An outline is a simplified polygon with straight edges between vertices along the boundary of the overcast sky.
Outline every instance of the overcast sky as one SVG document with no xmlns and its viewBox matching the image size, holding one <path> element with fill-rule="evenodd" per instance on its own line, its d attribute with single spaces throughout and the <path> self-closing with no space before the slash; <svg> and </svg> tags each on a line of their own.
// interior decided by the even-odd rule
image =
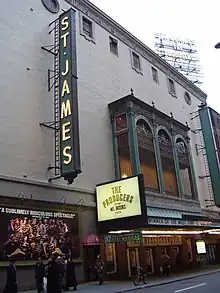
<svg viewBox="0 0 220 293">
<path fill-rule="evenodd" d="M 175 0 L 89 0 L 93 3 L 152 49 L 154 49 L 154 33 L 157 32 L 179 37 L 188 38 L 195 40 L 198 49 L 204 76 L 204 83 L 201 87 L 208 95 L 208 104 L 220 113 L 220 97 L 219 93 L 220 85 L 220 49 L 216 50 L 214 46 L 220 39 L 220 0 L 214 0 L 205 1 L 199 0 L 187 0 L 181 1 Z"/>
</svg>

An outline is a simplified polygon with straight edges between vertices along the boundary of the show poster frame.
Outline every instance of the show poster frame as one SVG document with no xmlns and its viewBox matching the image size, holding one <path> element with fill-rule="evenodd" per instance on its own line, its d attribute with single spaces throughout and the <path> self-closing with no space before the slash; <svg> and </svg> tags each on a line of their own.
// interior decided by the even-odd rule
<svg viewBox="0 0 220 293">
<path fill-rule="evenodd" d="M 75 259 L 80 259 L 81 255 L 80 246 L 80 241 L 79 220 L 78 213 L 67 212 L 62 211 L 22 207 L 14 205 L 6 206 L 1 204 L 0 209 L 1 232 L 0 251 L 1 252 L 0 259 L 0 264 L 5 261 L 7 261 L 9 256 L 18 250 L 21 253 L 15 254 L 17 259 L 25 262 L 36 261 L 37 256 L 41 256 L 43 260 L 47 260 L 49 256 L 59 248 L 61 253 L 70 255 Z"/>
<path fill-rule="evenodd" d="M 144 182 L 143 174 L 139 174 L 125 178 L 122 178 L 118 180 L 109 181 L 104 183 L 98 184 L 96 186 L 96 190 L 95 194 L 96 196 L 97 212 L 96 214 L 97 226 L 100 233 L 107 233 L 110 231 L 124 230 L 131 229 L 139 229 L 147 225 L 147 209 L 145 193 Z M 113 219 L 106 220 L 100 221 L 98 219 L 98 200 L 99 202 L 97 190 L 98 187 L 107 185 L 113 183 L 115 183 L 119 185 L 127 180 L 131 179 L 132 178 L 137 178 L 138 186 L 139 190 L 140 206 L 140 214 Z"/>
</svg>

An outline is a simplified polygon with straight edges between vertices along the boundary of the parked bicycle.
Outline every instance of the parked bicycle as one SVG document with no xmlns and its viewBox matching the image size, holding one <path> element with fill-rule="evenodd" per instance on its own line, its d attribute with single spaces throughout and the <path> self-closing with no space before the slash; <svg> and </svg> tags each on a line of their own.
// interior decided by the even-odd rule
<svg viewBox="0 0 220 293">
<path fill-rule="evenodd" d="M 147 284 L 148 282 L 147 275 L 144 271 L 142 267 L 138 267 L 137 270 L 137 274 L 134 280 L 133 281 L 134 285 L 137 286 L 141 284 L 142 281 L 144 283 L 142 284 Z"/>
</svg>

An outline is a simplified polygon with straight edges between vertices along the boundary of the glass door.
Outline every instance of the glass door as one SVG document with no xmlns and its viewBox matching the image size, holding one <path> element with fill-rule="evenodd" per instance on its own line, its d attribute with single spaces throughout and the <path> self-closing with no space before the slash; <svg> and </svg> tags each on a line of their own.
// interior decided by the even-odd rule
<svg viewBox="0 0 220 293">
<path fill-rule="evenodd" d="M 137 271 L 137 267 L 138 268 L 140 264 L 139 263 L 139 253 L 138 248 L 129 248 L 127 249 L 127 253 L 128 269 L 129 277 L 136 275 Z"/>
<path fill-rule="evenodd" d="M 154 269 L 153 256 L 152 250 L 150 247 L 149 249 L 145 249 L 144 258 L 144 265 L 145 269 L 148 274 L 152 274 L 154 273 Z"/>
</svg>

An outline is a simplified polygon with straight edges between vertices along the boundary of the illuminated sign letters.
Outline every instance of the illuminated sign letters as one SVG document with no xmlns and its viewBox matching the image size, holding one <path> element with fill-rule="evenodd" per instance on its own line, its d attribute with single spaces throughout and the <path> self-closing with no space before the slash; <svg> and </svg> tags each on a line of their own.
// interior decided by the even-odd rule
<svg viewBox="0 0 220 293">
<path fill-rule="evenodd" d="M 117 181 L 104 184 L 96 186 L 97 208 L 98 220 L 99 222 L 117 219 L 122 218 L 126 218 L 134 216 L 138 216 L 142 215 L 141 200 L 141 194 L 139 186 L 139 180 L 138 176 L 135 176 Z"/>
<path fill-rule="evenodd" d="M 78 104 L 77 81 L 76 45 L 76 38 L 75 11 L 71 9 L 59 16 L 59 92 L 60 114 L 60 158 L 61 176 L 71 184 L 81 171 L 80 160 L 79 131 L 78 116 Z"/>
</svg>

